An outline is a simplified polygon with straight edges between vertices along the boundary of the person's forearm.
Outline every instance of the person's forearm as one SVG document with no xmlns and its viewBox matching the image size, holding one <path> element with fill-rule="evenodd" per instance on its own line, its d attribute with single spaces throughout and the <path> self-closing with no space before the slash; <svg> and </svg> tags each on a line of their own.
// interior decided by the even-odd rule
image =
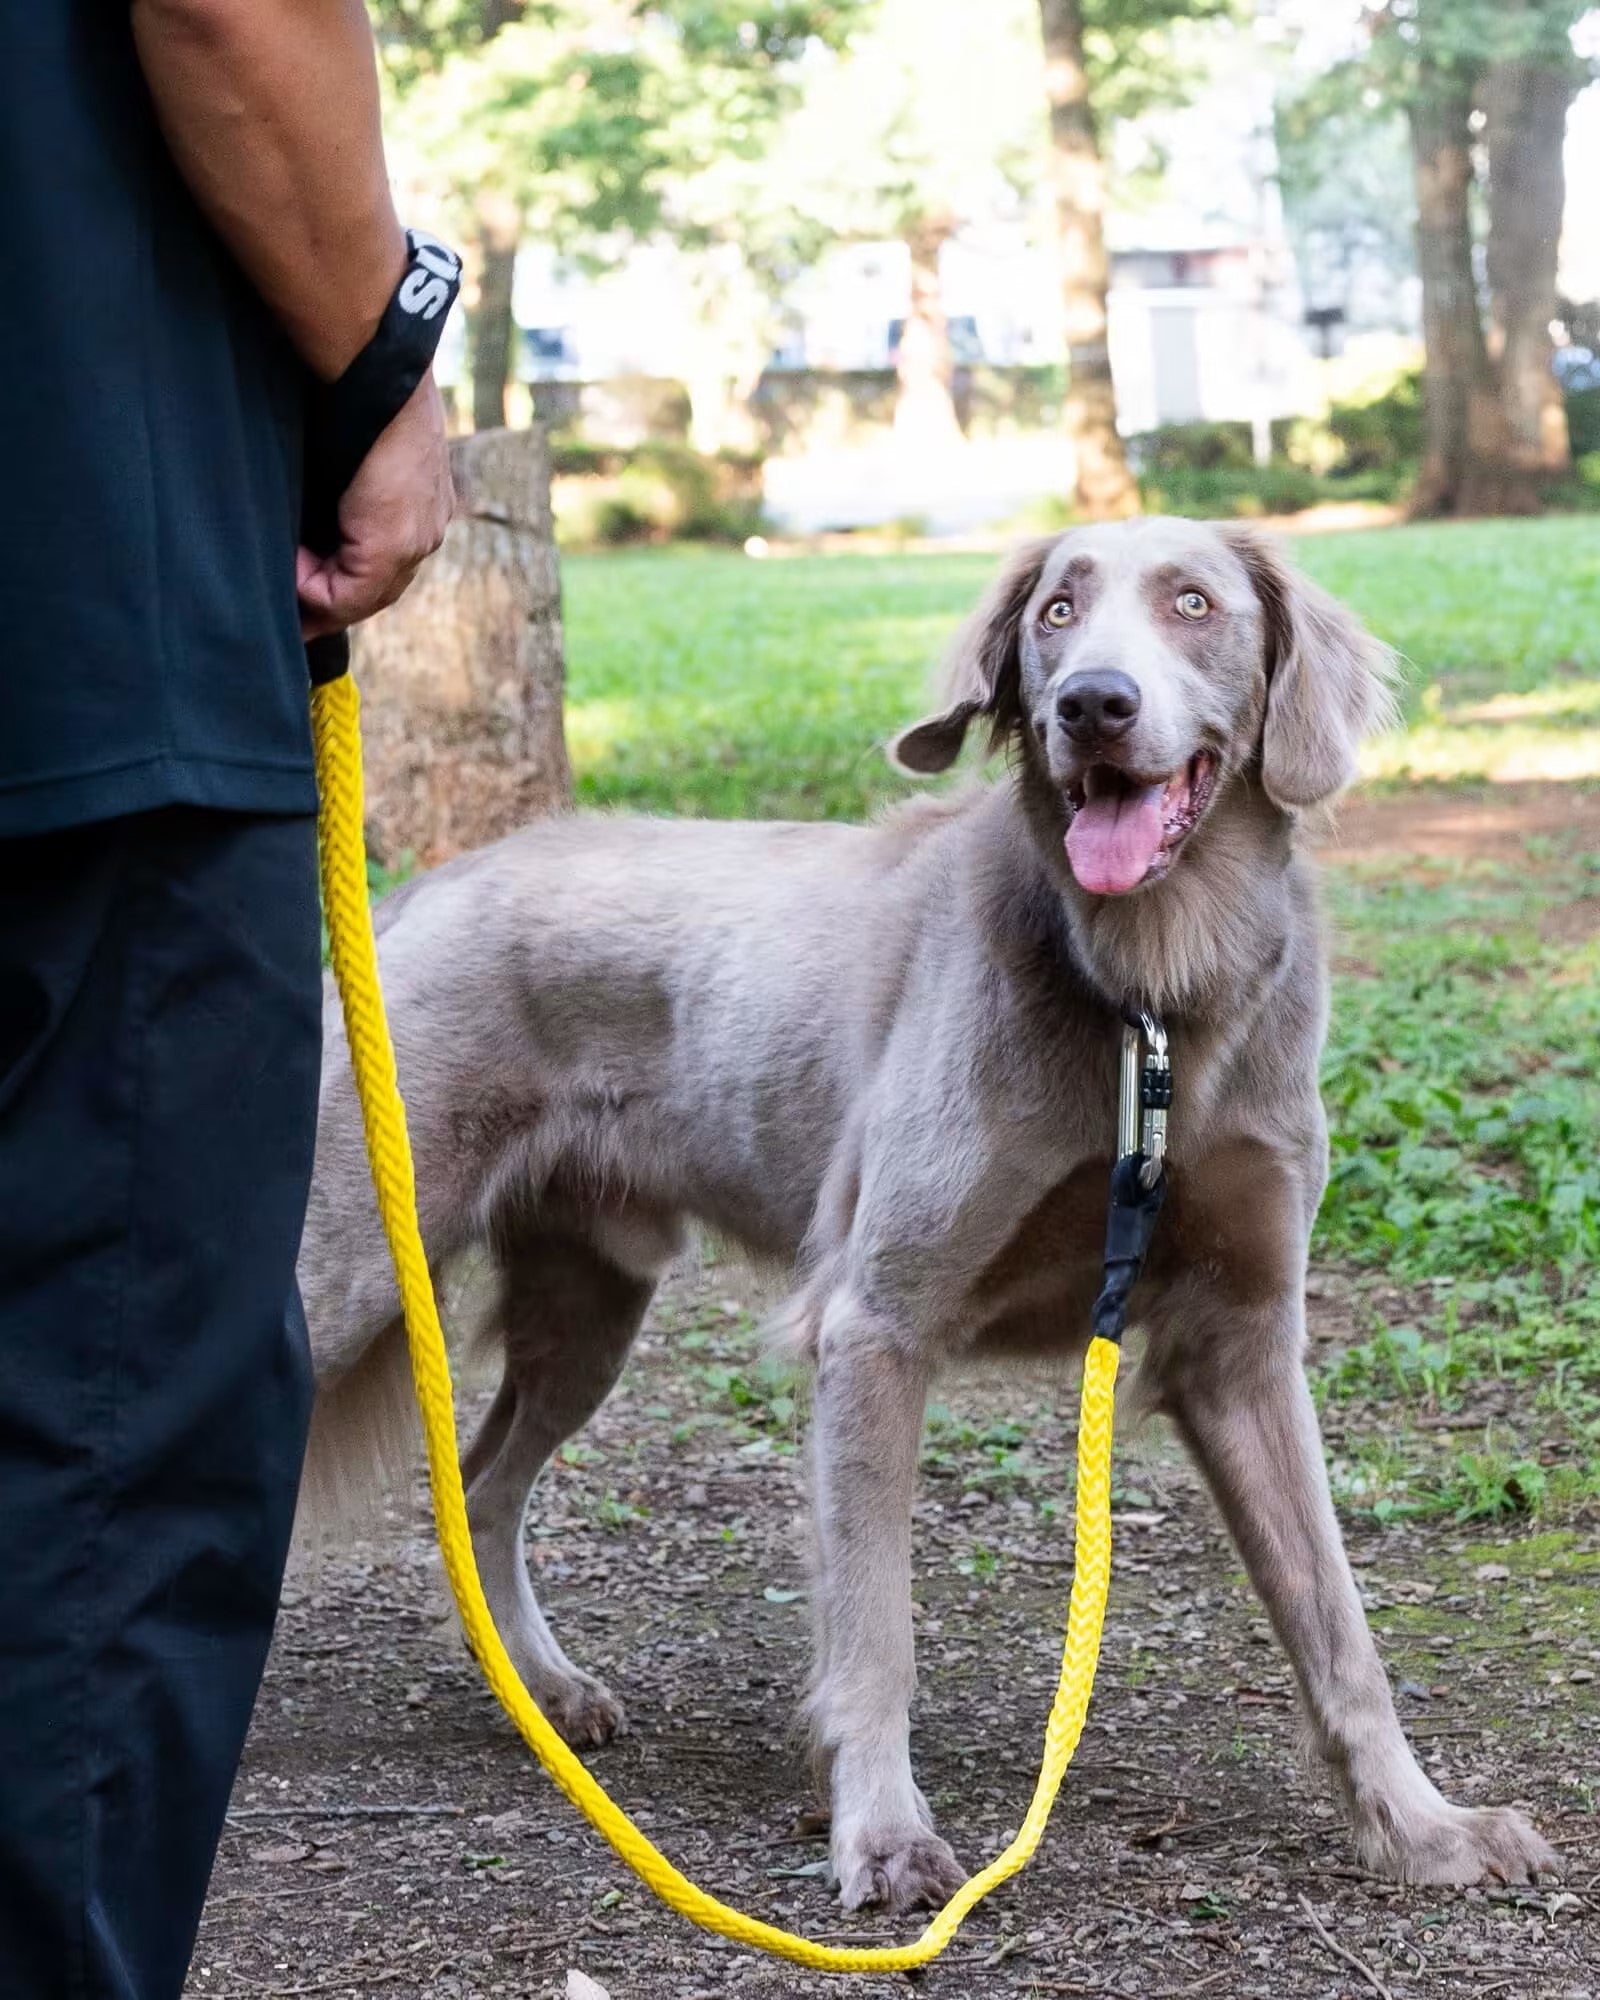
<svg viewBox="0 0 1600 2000">
<path fill-rule="evenodd" d="M 405 266 L 404 235 L 394 213 L 384 165 L 373 40 L 362 0 L 132 0 L 131 15 L 139 56 L 173 157 L 200 205 L 313 370 L 325 379 L 336 378 L 370 338 Z"/>
</svg>

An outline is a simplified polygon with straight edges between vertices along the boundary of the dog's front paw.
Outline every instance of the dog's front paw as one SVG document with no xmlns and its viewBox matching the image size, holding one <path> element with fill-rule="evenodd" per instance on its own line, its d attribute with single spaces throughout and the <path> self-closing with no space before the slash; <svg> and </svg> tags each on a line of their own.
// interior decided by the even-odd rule
<svg viewBox="0 0 1600 2000">
<path fill-rule="evenodd" d="M 879 1904 L 892 1914 L 918 1906 L 941 1908 L 966 1877 L 947 1843 L 923 1827 L 884 1831 L 863 1826 L 835 1839 L 833 1861 L 842 1907 L 848 1911 Z"/>
<path fill-rule="evenodd" d="M 603 1746 L 625 1729 L 624 1707 L 598 1679 L 580 1672 L 569 1679 L 530 1687 L 544 1714 L 571 1748 L 579 1749 Z"/>
<path fill-rule="evenodd" d="M 1467 1809 L 1447 1805 L 1423 1818 L 1407 1819 L 1361 1842 L 1363 1860 L 1374 1870 L 1410 1883 L 1447 1886 L 1474 1886 L 1482 1883 L 1511 1885 L 1534 1884 L 1541 1873 L 1559 1872 L 1558 1855 L 1524 1816 L 1510 1807 Z"/>
</svg>

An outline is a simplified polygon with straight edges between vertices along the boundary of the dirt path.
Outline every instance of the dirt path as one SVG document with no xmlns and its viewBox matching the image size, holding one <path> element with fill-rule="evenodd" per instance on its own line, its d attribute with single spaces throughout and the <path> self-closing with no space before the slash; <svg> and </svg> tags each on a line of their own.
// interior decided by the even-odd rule
<svg viewBox="0 0 1600 2000">
<path fill-rule="evenodd" d="M 1353 1548 L 1410 1727 L 1439 1783 L 1463 1800 L 1521 1800 L 1565 1849 L 1569 1872 L 1560 1890 L 1455 1894 L 1402 1890 L 1357 1879 L 1340 1818 L 1295 1767 L 1289 1678 L 1204 1495 L 1159 1439 L 1121 1447 L 1118 1558 L 1101 1680 L 1087 1734 L 1043 1854 L 981 1912 L 924 1985 L 931 1994 L 1318 1996 L 1379 1992 L 1318 1940 L 1300 1898 L 1393 1996 L 1504 1993 L 1518 2000 L 1600 1995 L 1599 1670 L 1600 1537 L 1488 1546 L 1461 1535 L 1357 1534 Z M 493 1706 L 445 1621 L 419 1507 L 380 1540 L 294 1578 L 201 1941 L 194 1995 L 555 1996 L 577 1966 L 622 2000 L 820 1991 L 818 1980 L 704 1939 L 653 1905 L 544 1782 Z M 787 1725 L 805 1673 L 807 1638 L 793 1418 L 754 1373 L 751 1321 L 730 1296 L 738 1277 L 712 1271 L 673 1289 L 618 1393 L 550 1483 L 530 1543 L 563 1638 L 628 1701 L 632 1730 L 593 1764 L 674 1859 L 743 1907 L 825 1937 L 879 1935 L 879 1926 L 839 1916 L 822 1878 L 823 1842 L 796 1829 L 812 1798 Z M 1052 1680 L 1071 1551 L 1062 1474 L 1071 1463 L 1070 1388 L 955 1389 L 933 1424 L 917 1533 L 920 1776 L 959 1852 L 974 1861 L 997 1848 L 1025 1805 Z M 1321 1301 L 1319 1333 L 1338 1337 L 1339 1303 Z"/>
<path fill-rule="evenodd" d="M 1407 1725 L 1436 1781 L 1461 1801 L 1515 1800 L 1533 1811 L 1565 1856 L 1564 1882 L 1538 1891 L 1407 1891 L 1359 1878 L 1339 1815 L 1296 1767 L 1290 1680 L 1207 1499 L 1163 1438 L 1119 1440 L 1118 1542 L 1098 1697 L 1045 1848 L 1024 1876 L 985 1905 L 921 1986 L 932 1996 L 1080 1995 L 1156 2000 L 1206 1994 L 1282 2000 L 1501 1994 L 1508 2000 L 1600 2000 L 1600 1531 L 1488 1539 L 1473 1530 L 1353 1529 L 1352 1552 Z M 655 1906 L 548 1786 L 483 1690 L 445 1615 L 418 1493 L 375 1541 L 295 1573 L 206 1917 L 190 1995 L 458 2000 L 559 1996 L 578 1967 L 619 2000 L 813 1994 L 824 1981 L 704 1938 Z M 800 1819 L 814 1802 L 788 1727 L 808 1649 L 797 1423 L 784 1386 L 762 1374 L 743 1274 L 709 1268 L 670 1286 L 620 1389 L 546 1485 L 528 1543 L 563 1642 L 627 1701 L 632 1730 L 591 1764 L 670 1855 L 717 1893 L 778 1922 L 835 1940 L 889 1933 L 837 1911 L 824 1880 L 824 1845 Z M 918 1773 L 958 1854 L 975 1865 L 1017 1824 L 1033 1778 L 1070 1573 L 1071 1385 L 951 1385 L 931 1425 L 917 1523 Z M 1387 866 L 1517 859 L 1528 839 L 1600 837 L 1598 796 L 1569 786 L 1365 798 L 1346 812 L 1336 857 Z M 1313 1337 L 1337 1343 L 1352 1329 L 1348 1286 L 1323 1273 L 1313 1282 Z M 1327 1438 L 1336 1457 L 1349 1430 L 1382 1427 L 1384 1410 L 1340 1403 Z M 908 1990 L 889 1979 L 854 1982 L 868 1996 Z"/>
<path fill-rule="evenodd" d="M 1400 790 L 1378 789 L 1354 795 L 1342 805 L 1322 850 L 1325 861 L 1416 865 L 1484 862 L 1526 864 L 1530 845 L 1553 842 L 1600 852 L 1600 785 L 1545 782 L 1466 785 L 1412 785 Z"/>
</svg>

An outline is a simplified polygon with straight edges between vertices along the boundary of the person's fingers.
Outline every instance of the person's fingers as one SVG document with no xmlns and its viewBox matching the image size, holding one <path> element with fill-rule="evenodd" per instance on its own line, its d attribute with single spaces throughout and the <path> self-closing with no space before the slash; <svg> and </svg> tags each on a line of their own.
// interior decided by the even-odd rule
<svg viewBox="0 0 1600 2000">
<path fill-rule="evenodd" d="M 364 549 L 359 567 L 352 567 L 348 559 L 353 552 L 348 549 L 301 570 L 297 581 L 305 636 L 340 630 L 369 616 L 391 600 L 391 589 L 399 572 L 415 567 L 405 560 Z"/>
<path fill-rule="evenodd" d="M 455 508 L 441 404 L 436 387 L 428 377 L 372 448 L 338 508 L 342 547 L 322 558 L 304 548 L 298 553 L 296 575 L 304 635 L 310 638 L 354 624 L 393 603 L 406 590 L 424 560 L 441 545 Z"/>
<path fill-rule="evenodd" d="M 296 556 L 296 585 L 300 614 L 301 638 L 308 640 L 328 635 L 342 629 L 332 615 L 328 572 L 332 560 L 320 558 L 302 546 Z"/>
<path fill-rule="evenodd" d="M 410 586 L 430 549 L 416 556 L 389 562 L 371 572 L 352 573 L 339 567 L 337 559 L 303 568 L 299 580 L 302 637 L 310 638 L 341 630 L 391 606 Z"/>
</svg>

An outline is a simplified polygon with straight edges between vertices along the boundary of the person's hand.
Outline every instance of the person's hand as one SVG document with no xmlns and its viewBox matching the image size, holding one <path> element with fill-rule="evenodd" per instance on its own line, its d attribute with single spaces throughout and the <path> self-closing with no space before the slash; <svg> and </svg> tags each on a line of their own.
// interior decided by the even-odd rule
<svg viewBox="0 0 1600 2000">
<path fill-rule="evenodd" d="M 375 443 L 343 497 L 337 511 L 342 545 L 329 556 L 318 556 L 302 546 L 296 558 L 302 636 L 308 640 L 336 632 L 369 617 L 395 601 L 405 591 L 422 562 L 439 547 L 453 512 L 454 498 L 441 398 L 430 373 Z"/>
</svg>

